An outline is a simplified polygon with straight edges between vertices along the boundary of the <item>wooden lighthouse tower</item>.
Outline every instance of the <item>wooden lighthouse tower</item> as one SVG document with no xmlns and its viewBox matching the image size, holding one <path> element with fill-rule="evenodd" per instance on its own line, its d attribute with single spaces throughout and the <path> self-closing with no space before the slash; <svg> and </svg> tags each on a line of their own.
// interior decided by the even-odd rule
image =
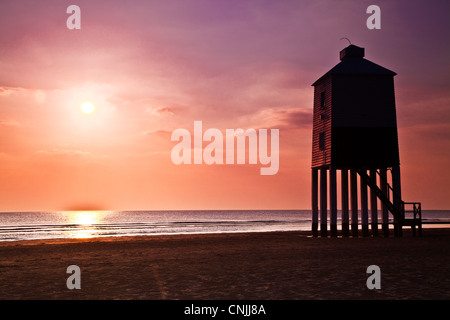
<svg viewBox="0 0 450 320">
<path fill-rule="evenodd" d="M 401 192 L 400 167 L 394 85 L 394 77 L 396 73 L 378 65 L 364 58 L 365 49 L 351 44 L 340 52 L 340 62 L 334 67 L 313 83 L 314 91 L 312 160 L 312 231 L 314 236 L 322 236 L 328 236 L 328 224 L 332 236 L 337 236 L 338 229 L 337 220 L 338 207 L 337 202 L 338 180 L 340 176 L 341 198 L 341 228 L 343 236 L 358 236 L 360 230 L 363 236 L 369 236 L 369 194 L 370 196 L 370 230 L 373 236 L 378 236 L 378 221 L 380 212 L 383 234 L 389 236 L 389 223 L 394 224 L 394 234 L 400 237 L 402 233 L 402 226 L 410 225 L 415 235 L 416 225 L 421 233 L 421 210 L 420 203 L 407 203 L 402 201 Z M 407 207 L 412 205 L 412 211 Z"/>
</svg>

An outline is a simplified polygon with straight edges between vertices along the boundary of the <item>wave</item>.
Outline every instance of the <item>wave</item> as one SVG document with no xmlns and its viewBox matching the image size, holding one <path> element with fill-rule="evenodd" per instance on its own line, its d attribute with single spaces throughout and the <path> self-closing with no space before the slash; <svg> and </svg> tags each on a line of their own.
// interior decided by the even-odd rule
<svg viewBox="0 0 450 320">
<path fill-rule="evenodd" d="M 200 211 L 138 211 L 84 212 L 38 212 L 16 213 L 0 213 L 0 241 L 64 238 L 76 238 L 122 236 L 149 235 L 206 233 L 282 231 L 311 230 L 311 214 L 309 210 L 252 210 L 248 211 L 202 210 Z M 423 213 L 423 222 L 430 225 L 446 223 L 450 225 L 450 211 L 441 211 Z M 338 226 L 342 220 L 338 214 Z"/>
</svg>

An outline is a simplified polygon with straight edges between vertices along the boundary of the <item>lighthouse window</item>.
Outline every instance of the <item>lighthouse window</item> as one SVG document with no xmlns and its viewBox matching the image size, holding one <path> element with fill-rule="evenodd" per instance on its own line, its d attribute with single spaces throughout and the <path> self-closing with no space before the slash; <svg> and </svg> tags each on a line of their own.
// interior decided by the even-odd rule
<svg viewBox="0 0 450 320">
<path fill-rule="evenodd" d="M 320 99 L 320 107 L 321 109 L 325 109 L 325 92 L 321 92 Z"/>
<path fill-rule="evenodd" d="M 319 135 L 319 150 L 325 150 L 325 133 L 323 132 L 322 131 Z"/>
</svg>

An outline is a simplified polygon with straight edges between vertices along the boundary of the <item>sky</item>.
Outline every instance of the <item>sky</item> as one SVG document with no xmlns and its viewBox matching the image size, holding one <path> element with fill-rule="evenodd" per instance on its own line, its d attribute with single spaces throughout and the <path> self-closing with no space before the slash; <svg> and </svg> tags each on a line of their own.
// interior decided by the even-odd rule
<svg viewBox="0 0 450 320">
<path fill-rule="evenodd" d="M 311 84 L 339 62 L 339 51 L 348 45 L 347 37 L 354 44 L 365 48 L 366 58 L 397 73 L 395 84 L 403 200 L 422 202 L 423 209 L 450 209 L 450 147 L 450 115 L 449 22 L 450 2 L 445 0 L 422 1 L 290 0 L 274 1 L 238 0 L 147 1 L 57 0 L 1 0 L 0 9 L 0 211 L 39 210 L 179 210 L 202 209 L 310 209 L 310 203 L 313 88 Z M 171 140 L 172 132 L 180 127 L 194 133 L 194 121 L 202 121 L 203 129 L 216 128 L 225 133 L 226 129 L 279 129 L 279 171 L 273 175 L 260 175 L 261 164 L 173 164 L 170 151 L 178 143 Z M 381 10 L 381 29 L 369 30 L 366 25 L 368 5 L 377 4 Z M 81 9 L 81 29 L 67 29 L 67 7 L 74 4 Z M 84 115 L 79 106 L 87 100 L 95 106 L 95 111 Z"/>
</svg>

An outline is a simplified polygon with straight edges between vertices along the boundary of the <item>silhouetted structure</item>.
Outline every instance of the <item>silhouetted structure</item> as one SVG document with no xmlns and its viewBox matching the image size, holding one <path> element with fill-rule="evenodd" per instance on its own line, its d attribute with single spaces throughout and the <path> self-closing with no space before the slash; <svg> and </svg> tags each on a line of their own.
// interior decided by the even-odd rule
<svg viewBox="0 0 450 320">
<path fill-rule="evenodd" d="M 370 193 L 371 229 L 373 236 L 378 236 L 378 198 L 381 204 L 382 229 L 385 236 L 389 235 L 389 211 L 393 216 L 394 234 L 401 237 L 403 225 L 411 225 L 415 235 L 415 225 L 421 230 L 421 203 L 406 203 L 402 201 L 401 194 L 400 168 L 394 86 L 395 73 L 364 58 L 364 49 L 351 44 L 340 52 L 340 63 L 326 73 L 314 83 L 314 104 L 312 158 L 312 231 L 314 236 L 318 235 L 320 205 L 320 236 L 327 236 L 328 196 L 329 198 L 330 226 L 331 236 L 337 236 L 337 172 L 341 171 L 341 186 L 342 236 L 350 236 L 350 226 L 352 236 L 358 236 L 358 176 L 359 176 L 361 227 L 363 236 L 369 236 L 368 186 Z M 406 219 L 406 208 L 411 204 L 413 209 L 413 219 Z M 387 170 L 391 172 L 392 188 L 388 182 Z M 349 179 L 350 181 L 350 203 L 349 200 Z M 351 213 L 351 223 L 349 223 L 349 213 Z"/>
</svg>

